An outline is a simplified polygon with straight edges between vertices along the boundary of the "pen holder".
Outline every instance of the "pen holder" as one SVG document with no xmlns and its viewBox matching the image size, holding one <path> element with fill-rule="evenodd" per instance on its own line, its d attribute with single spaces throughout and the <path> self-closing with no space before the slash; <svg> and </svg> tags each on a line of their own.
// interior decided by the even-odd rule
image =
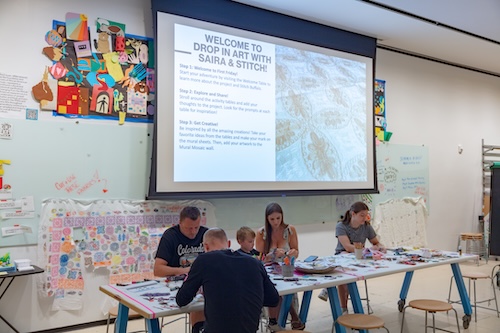
<svg viewBox="0 0 500 333">
<path fill-rule="evenodd" d="M 358 259 L 363 259 L 363 248 L 355 248 L 354 252 L 355 254 L 355 258 Z"/>
<path fill-rule="evenodd" d="M 294 275 L 294 265 L 289 264 L 289 265 L 284 264 L 280 267 L 282 268 L 282 276 L 285 278 L 293 277 Z"/>
</svg>

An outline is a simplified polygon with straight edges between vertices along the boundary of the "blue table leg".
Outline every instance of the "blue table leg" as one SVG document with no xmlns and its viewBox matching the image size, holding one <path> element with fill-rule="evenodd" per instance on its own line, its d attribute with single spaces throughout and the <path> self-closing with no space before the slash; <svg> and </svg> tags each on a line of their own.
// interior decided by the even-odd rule
<svg viewBox="0 0 500 333">
<path fill-rule="evenodd" d="M 129 308 L 121 303 L 120 303 L 118 307 L 118 313 L 117 317 L 115 321 L 115 333 L 126 333 L 128 318 Z"/>
<path fill-rule="evenodd" d="M 361 301 L 361 297 L 360 297 L 356 282 L 352 282 L 347 285 L 352 305 L 355 313 L 358 313 L 363 314 L 364 312 Z M 365 330 L 359 330 L 360 333 L 367 333 L 367 331 Z"/>
<path fill-rule="evenodd" d="M 282 296 L 282 302 L 281 304 L 279 316 L 278 323 L 281 327 L 285 327 L 286 325 L 286 320 L 289 312 L 293 297 L 293 294 L 288 294 L 290 295 L 286 295 Z"/>
<path fill-rule="evenodd" d="M 345 328 L 337 323 L 336 322 L 338 317 L 342 315 L 339 298 L 338 296 L 338 292 L 336 287 L 329 287 L 331 288 L 327 288 L 328 293 L 328 297 L 330 304 L 333 319 L 335 323 L 335 332 L 338 333 L 346 333 L 346 332 Z"/>
<path fill-rule="evenodd" d="M 472 310 L 469 297 L 468 296 L 463 279 L 460 268 L 458 263 L 452 263 L 451 266 L 457 287 L 461 300 L 465 314 L 470 316 L 472 314 Z"/>
<path fill-rule="evenodd" d="M 310 305 L 312 295 L 312 291 L 305 291 L 303 294 L 299 316 L 301 322 L 305 324 L 307 321 L 307 317 Z"/>
<path fill-rule="evenodd" d="M 352 282 L 347 285 L 353 308 L 355 313 L 358 313 L 363 314 L 364 312 L 361 301 L 361 297 L 360 297 L 356 282 Z"/>
<path fill-rule="evenodd" d="M 147 329 L 148 333 L 161 333 L 159 322 L 157 318 L 153 319 L 146 319 L 146 321 Z"/>
<path fill-rule="evenodd" d="M 398 309 L 401 313 L 403 311 L 405 304 L 408 292 L 410 286 L 414 271 L 408 271 L 410 272 L 406 272 L 403 284 L 400 293 L 400 299 L 398 302 Z"/>
</svg>

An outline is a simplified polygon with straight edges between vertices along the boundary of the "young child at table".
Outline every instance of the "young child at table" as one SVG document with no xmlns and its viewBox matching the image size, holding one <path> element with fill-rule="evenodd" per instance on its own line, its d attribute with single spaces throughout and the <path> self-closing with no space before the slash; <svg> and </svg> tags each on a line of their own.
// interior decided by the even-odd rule
<svg viewBox="0 0 500 333">
<path fill-rule="evenodd" d="M 237 250 L 238 252 L 249 255 L 259 258 L 260 252 L 254 248 L 255 242 L 256 233 L 250 227 L 244 226 L 237 231 L 236 235 L 237 241 L 241 248 Z"/>
</svg>

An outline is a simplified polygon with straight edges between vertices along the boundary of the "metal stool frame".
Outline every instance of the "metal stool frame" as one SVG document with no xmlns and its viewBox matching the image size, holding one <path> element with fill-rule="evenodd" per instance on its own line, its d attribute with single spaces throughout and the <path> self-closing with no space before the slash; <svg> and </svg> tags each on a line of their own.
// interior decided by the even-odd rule
<svg viewBox="0 0 500 333">
<path fill-rule="evenodd" d="M 437 312 L 441 312 L 448 311 L 450 310 L 438 311 L 430 311 L 428 310 L 415 307 L 412 306 L 412 302 L 417 301 L 419 300 L 412 300 L 414 301 L 410 301 L 408 305 L 403 308 L 403 314 L 401 326 L 401 333 L 403 333 L 404 322 L 405 316 L 405 312 L 408 307 L 411 307 L 415 309 L 425 311 L 425 332 L 427 333 L 427 328 L 432 327 L 433 329 L 433 333 L 437 330 L 453 333 L 457 333 L 456 332 L 450 331 L 445 329 L 439 328 L 435 326 L 435 313 Z M 450 305 L 451 311 L 452 309 L 455 313 L 458 332 L 459 333 L 460 333 L 460 325 L 458 319 L 458 314 L 456 310 Z M 428 326 L 428 313 L 432 313 L 432 326 Z M 430 300 L 428 301 L 432 301 L 434 300 Z"/>
<path fill-rule="evenodd" d="M 471 276 L 467 276 L 467 273 L 463 273 L 463 277 L 468 279 L 468 288 L 469 300 L 471 296 L 471 279 L 473 282 L 473 303 L 472 307 L 474 308 L 474 317 L 476 323 L 477 321 L 477 308 L 481 308 L 489 310 L 495 310 L 488 307 L 478 305 L 478 304 L 488 302 L 488 306 L 493 299 L 495 302 L 497 317 L 500 317 L 496 292 L 493 280 L 493 275 L 494 267 L 492 271 L 492 276 L 476 277 Z M 485 300 L 477 301 L 476 288 L 476 281 L 479 279 L 490 279 L 492 288 L 493 289 L 494 297 Z M 461 301 L 451 301 L 451 293 L 453 281 L 453 275 L 450 280 L 450 283 L 448 299 L 448 303 L 456 303 L 461 304 Z"/>
</svg>

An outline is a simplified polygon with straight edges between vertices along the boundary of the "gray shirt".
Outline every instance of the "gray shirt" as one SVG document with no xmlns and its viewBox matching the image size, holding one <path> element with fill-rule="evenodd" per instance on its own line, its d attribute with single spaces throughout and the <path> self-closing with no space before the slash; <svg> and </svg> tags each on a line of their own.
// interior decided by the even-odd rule
<svg viewBox="0 0 500 333">
<path fill-rule="evenodd" d="M 336 237 L 346 235 L 349 239 L 352 245 L 355 242 L 365 243 L 367 239 L 370 240 L 377 236 L 372 226 L 371 225 L 363 224 L 356 229 L 347 224 L 340 222 L 336 226 Z M 335 255 L 347 250 L 345 250 L 340 241 L 338 241 L 337 246 L 335 250 Z"/>
</svg>

